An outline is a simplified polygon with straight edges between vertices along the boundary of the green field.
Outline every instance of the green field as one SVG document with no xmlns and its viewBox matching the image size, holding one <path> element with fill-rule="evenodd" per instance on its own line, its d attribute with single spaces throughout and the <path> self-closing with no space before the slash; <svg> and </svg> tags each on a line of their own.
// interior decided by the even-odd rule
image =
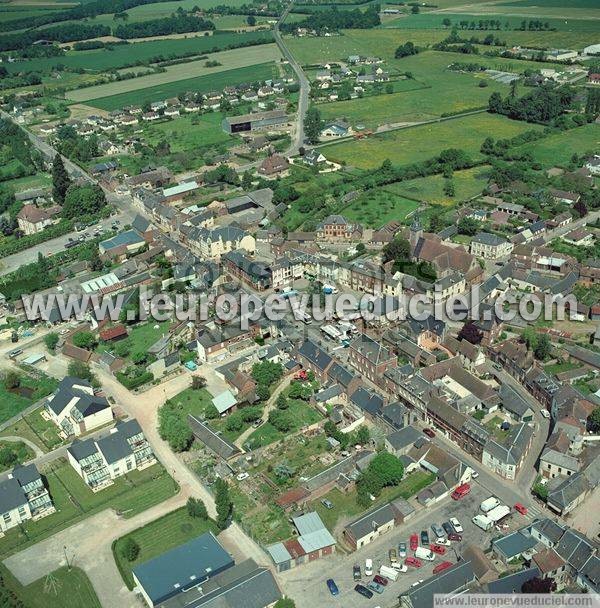
<svg viewBox="0 0 600 608">
<path fill-rule="evenodd" d="M 385 191 L 439 205 L 451 205 L 459 201 L 465 201 L 481 193 L 487 184 L 488 166 L 483 166 L 461 171 L 454 172 L 453 179 L 456 192 L 455 197 L 449 197 L 442 192 L 446 181 L 441 174 L 402 182 L 383 187 Z"/>
<path fill-rule="evenodd" d="M 343 142 L 321 148 L 329 159 L 362 169 L 370 169 L 380 166 L 384 160 L 389 159 L 395 164 L 402 165 L 420 161 L 431 158 L 448 148 L 461 148 L 476 158 L 480 156 L 479 150 L 484 139 L 491 135 L 497 138 L 511 138 L 525 131 L 539 129 L 539 126 L 510 120 L 502 116 L 485 113 L 481 113 L 436 123 L 402 129 L 359 140 Z"/>
<path fill-rule="evenodd" d="M 193 54 L 200 55 L 216 51 L 226 50 L 228 46 L 254 43 L 273 42 L 273 34 L 268 31 L 242 33 L 225 33 L 212 36 L 157 40 L 116 46 L 109 52 L 104 49 L 85 51 L 70 51 L 63 57 L 44 58 L 6 64 L 6 68 L 10 73 L 38 71 L 46 74 L 59 64 L 69 68 L 89 70 L 95 72 L 99 72 L 151 61 L 157 58 L 170 59 Z"/>
<path fill-rule="evenodd" d="M 3 441 L 0 436 L 0 451 L 11 451 L 16 457 L 15 464 L 22 464 L 34 458 L 35 454 L 32 449 L 23 442 L 7 441 Z M 0 472 L 1 472 L 13 467 L 15 465 L 5 466 L 0 463 Z"/>
<path fill-rule="evenodd" d="M 48 395 L 56 389 L 57 383 L 55 379 L 44 376 L 38 377 L 30 376 L 24 373 L 20 373 L 20 385 L 17 389 L 9 390 L 5 387 L 3 382 L 0 382 L 0 401 L 2 405 L 0 407 L 0 422 L 4 422 L 15 416 L 34 402 Z"/>
<path fill-rule="evenodd" d="M 531 151 L 535 159 L 547 168 L 557 165 L 564 165 L 568 164 L 573 154 L 583 154 L 587 152 L 597 153 L 600 148 L 600 128 L 594 123 L 551 135 L 541 140 L 520 146 L 516 149 Z"/>
<path fill-rule="evenodd" d="M 70 91 L 67 95 L 68 99 L 80 103 L 84 103 L 89 100 L 140 90 L 150 87 L 163 85 L 181 80 L 216 74 L 226 71 L 279 60 L 281 56 L 277 46 L 273 44 L 265 44 L 241 49 L 235 49 L 221 52 L 211 55 L 211 61 L 218 61 L 220 65 L 213 67 L 206 67 L 207 59 L 178 64 L 167 67 L 165 72 L 157 73 L 126 80 Z"/>
<path fill-rule="evenodd" d="M 132 575 L 132 569 L 141 563 L 145 562 L 206 532 L 211 531 L 216 535 L 218 531 L 216 525 L 211 519 L 207 521 L 189 516 L 185 507 L 168 514 L 142 527 L 119 539 L 113 543 L 113 554 L 118 568 L 125 583 L 129 589 L 133 589 L 134 583 Z M 140 554 L 134 562 L 130 562 L 122 556 L 121 551 L 126 538 L 133 538 L 140 547 Z"/>
<path fill-rule="evenodd" d="M 238 69 L 229 70 L 212 75 L 181 80 L 167 84 L 87 101 L 86 105 L 109 111 L 122 108 L 128 105 L 145 103 L 175 97 L 182 93 L 189 92 L 205 92 L 217 90 L 221 90 L 226 86 L 249 82 L 261 81 L 278 76 L 277 69 L 273 63 L 266 63 Z"/>
<path fill-rule="evenodd" d="M 16 528 L 11 529 L 0 541 L 0 555 L 7 555 L 39 541 L 105 508 L 111 508 L 121 513 L 123 517 L 131 517 L 163 501 L 177 493 L 178 486 L 161 465 L 157 464 L 142 471 L 133 471 L 115 480 L 114 484 L 96 493 L 92 492 L 75 471 L 63 458 L 53 462 L 50 471 L 43 473 L 46 477 L 50 494 L 57 512 L 36 521 L 29 521 Z"/>
<path fill-rule="evenodd" d="M 394 220 L 401 221 L 409 214 L 413 212 L 419 205 L 414 201 L 385 190 L 377 190 L 368 192 L 363 194 L 348 206 L 340 210 L 343 215 L 350 220 L 355 220 L 370 228 L 379 228 L 389 222 Z"/>
</svg>

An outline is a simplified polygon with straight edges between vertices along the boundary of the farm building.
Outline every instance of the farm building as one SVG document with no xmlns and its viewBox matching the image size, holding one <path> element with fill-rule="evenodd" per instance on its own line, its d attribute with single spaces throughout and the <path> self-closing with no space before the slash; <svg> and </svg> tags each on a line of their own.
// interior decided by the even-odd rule
<svg viewBox="0 0 600 608">
<path fill-rule="evenodd" d="M 275 127 L 280 127 L 286 125 L 288 121 L 286 113 L 282 110 L 273 110 L 273 111 L 226 117 L 222 123 L 223 130 L 227 133 L 231 134 L 243 132 L 263 130 Z"/>
</svg>

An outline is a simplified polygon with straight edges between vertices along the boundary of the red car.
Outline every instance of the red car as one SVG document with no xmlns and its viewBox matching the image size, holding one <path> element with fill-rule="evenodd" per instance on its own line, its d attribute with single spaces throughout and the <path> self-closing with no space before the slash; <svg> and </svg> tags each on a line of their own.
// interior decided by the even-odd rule
<svg viewBox="0 0 600 608">
<path fill-rule="evenodd" d="M 433 569 L 433 574 L 437 574 L 445 570 L 453 565 L 452 562 L 448 561 L 443 561 Z"/>
<path fill-rule="evenodd" d="M 514 509 L 519 513 L 522 515 L 527 515 L 528 511 L 527 507 L 526 507 L 520 503 L 516 503 L 514 506 Z"/>
<path fill-rule="evenodd" d="M 427 435 L 428 437 L 433 438 L 436 436 L 434 431 L 433 430 L 429 428 L 425 428 L 423 431 L 423 433 Z"/>
<path fill-rule="evenodd" d="M 453 500 L 459 500 L 465 496 L 469 493 L 471 488 L 469 484 L 465 483 L 457 487 L 454 491 L 451 496 Z"/>
<path fill-rule="evenodd" d="M 375 582 L 381 585 L 386 586 L 388 585 L 388 579 L 378 574 L 379 575 L 375 575 L 373 579 L 374 581 Z"/>
<path fill-rule="evenodd" d="M 418 559 L 413 557 L 409 557 L 405 559 L 405 565 L 414 567 L 415 568 L 419 568 L 422 566 L 422 562 Z"/>
<path fill-rule="evenodd" d="M 448 535 L 448 539 L 452 541 L 462 541 L 462 535 L 455 533 L 451 533 L 449 534 Z"/>
<path fill-rule="evenodd" d="M 414 551 L 418 548 L 419 538 L 418 540 L 418 535 L 415 533 L 410 536 L 410 548 L 413 552 Z"/>
<path fill-rule="evenodd" d="M 431 544 L 430 547 L 431 551 L 439 555 L 444 555 L 446 552 L 446 548 L 443 546 L 435 544 Z"/>
</svg>

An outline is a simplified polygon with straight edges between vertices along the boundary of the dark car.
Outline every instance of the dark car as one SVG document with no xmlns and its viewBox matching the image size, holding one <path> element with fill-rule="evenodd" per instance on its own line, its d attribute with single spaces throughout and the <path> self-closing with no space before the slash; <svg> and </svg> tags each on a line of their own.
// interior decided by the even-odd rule
<svg viewBox="0 0 600 608">
<path fill-rule="evenodd" d="M 446 533 L 448 535 L 454 533 L 454 529 L 452 525 L 449 521 L 447 521 L 442 523 L 442 527 Z"/>
<path fill-rule="evenodd" d="M 362 578 L 361 569 L 360 565 L 356 564 L 353 567 L 353 577 L 354 581 L 358 581 Z"/>
<path fill-rule="evenodd" d="M 436 436 L 434 431 L 433 430 L 429 428 L 425 428 L 423 431 L 423 433 L 427 435 L 428 437 L 433 438 Z"/>
<path fill-rule="evenodd" d="M 457 542 L 462 540 L 462 535 L 461 535 L 457 533 L 452 533 L 448 534 L 448 539 L 452 541 L 456 541 Z"/>
<path fill-rule="evenodd" d="M 386 586 L 388 585 L 388 579 L 378 574 L 373 577 L 373 580 L 377 583 L 381 585 Z"/>
<path fill-rule="evenodd" d="M 367 586 L 369 590 L 371 590 L 379 594 L 383 593 L 385 589 L 384 586 L 381 585 L 374 580 L 370 582 L 369 582 Z"/>
<path fill-rule="evenodd" d="M 363 585 L 361 584 L 357 584 L 354 589 L 356 592 L 360 594 L 369 599 L 373 598 L 373 592 Z"/>
<path fill-rule="evenodd" d="M 426 530 L 422 530 L 420 536 L 421 540 L 421 544 L 422 546 L 426 546 L 429 545 L 429 536 L 427 531 Z"/>
<path fill-rule="evenodd" d="M 339 590 L 334 580 L 329 578 L 326 582 L 328 588 L 331 594 L 331 595 L 336 596 L 339 594 Z"/>
</svg>

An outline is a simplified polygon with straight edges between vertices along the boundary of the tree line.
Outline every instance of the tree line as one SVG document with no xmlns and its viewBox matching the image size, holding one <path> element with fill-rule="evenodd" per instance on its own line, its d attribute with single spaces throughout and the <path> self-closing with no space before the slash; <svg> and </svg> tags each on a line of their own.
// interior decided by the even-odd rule
<svg viewBox="0 0 600 608">
<path fill-rule="evenodd" d="M 193 15 L 177 14 L 171 17 L 121 25 L 115 28 L 114 35 L 120 38 L 128 39 L 133 38 L 149 37 L 166 35 L 176 33 L 183 33 L 203 31 L 211 31 L 215 30 L 215 26 L 213 22 Z"/>
<path fill-rule="evenodd" d="M 343 29 L 370 29 L 379 26 L 381 23 L 377 5 L 371 5 L 364 12 L 358 9 L 350 10 L 337 10 L 335 7 L 330 10 L 319 11 L 311 15 L 302 21 L 293 23 L 285 23 L 281 26 L 281 30 L 287 33 L 291 33 L 295 31 L 299 28 L 305 28 L 310 30 L 314 30 L 318 33 L 328 31 L 337 31 Z"/>
<path fill-rule="evenodd" d="M 98 24 L 68 23 L 40 30 L 31 30 L 15 34 L 7 35 L 0 37 L 0 52 L 28 48 L 38 40 L 45 40 L 64 43 L 111 35 L 110 27 Z"/>
<path fill-rule="evenodd" d="M 490 113 L 495 113 L 504 115 L 514 119 L 535 123 L 548 123 L 560 116 L 570 108 L 574 99 L 574 93 L 571 88 L 566 87 L 556 88 L 549 86 L 542 86 L 520 97 L 515 96 L 514 90 L 504 99 L 498 92 L 494 92 L 489 98 L 488 109 Z"/>
</svg>

